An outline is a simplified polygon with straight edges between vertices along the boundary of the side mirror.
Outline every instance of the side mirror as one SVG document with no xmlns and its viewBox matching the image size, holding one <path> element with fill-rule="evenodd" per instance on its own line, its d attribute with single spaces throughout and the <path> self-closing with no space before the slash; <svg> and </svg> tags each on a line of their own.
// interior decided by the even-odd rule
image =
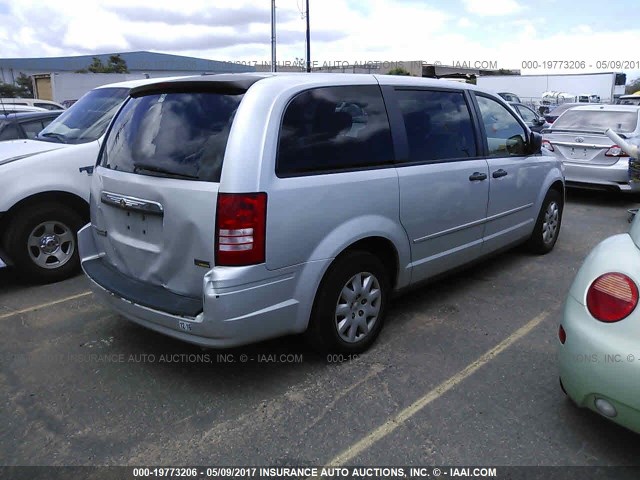
<svg viewBox="0 0 640 480">
<path fill-rule="evenodd" d="M 542 139 L 542 135 L 535 132 L 531 132 L 530 135 L 528 144 L 529 148 L 529 154 L 532 155 L 537 154 L 541 154 Z"/>
<path fill-rule="evenodd" d="M 534 122 L 534 123 L 539 126 L 543 125 L 545 123 L 545 119 L 538 116 Z"/>
</svg>

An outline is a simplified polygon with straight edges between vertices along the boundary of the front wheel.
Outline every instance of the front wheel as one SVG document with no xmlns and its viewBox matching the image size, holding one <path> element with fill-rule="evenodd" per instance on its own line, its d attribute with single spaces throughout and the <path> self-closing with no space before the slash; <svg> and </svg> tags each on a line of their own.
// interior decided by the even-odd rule
<svg viewBox="0 0 640 480">
<path fill-rule="evenodd" d="M 550 190 L 547 194 L 541 208 L 532 234 L 527 243 L 528 249 L 534 253 L 539 254 L 545 254 L 550 252 L 554 247 L 557 241 L 559 235 L 561 224 L 563 209 L 563 199 L 561 194 L 555 190 Z"/>
<path fill-rule="evenodd" d="M 382 328 L 390 290 L 389 275 L 381 261 L 375 255 L 362 251 L 352 251 L 341 255 L 330 268 L 323 279 L 316 295 L 307 336 L 314 347 L 321 352 L 344 353 L 359 353 L 365 351 L 375 340 Z"/>
<path fill-rule="evenodd" d="M 68 278 L 79 271 L 79 258 L 77 244 L 77 231 L 83 226 L 83 221 L 80 215 L 70 208 L 62 204 L 49 204 L 47 205 L 32 205 L 17 213 L 9 227 L 7 242 L 7 250 L 16 267 L 17 274 L 29 281 L 36 283 L 50 283 Z"/>
</svg>

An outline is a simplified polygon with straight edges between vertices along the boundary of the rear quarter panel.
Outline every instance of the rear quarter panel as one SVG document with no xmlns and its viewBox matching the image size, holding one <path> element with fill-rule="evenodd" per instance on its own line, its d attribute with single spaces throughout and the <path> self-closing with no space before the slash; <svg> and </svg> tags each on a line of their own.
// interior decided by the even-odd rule
<svg viewBox="0 0 640 480">
<path fill-rule="evenodd" d="M 286 106 L 297 93 L 312 88 L 325 86 L 354 85 L 352 76 L 337 76 L 330 83 L 325 79 L 301 85 L 286 86 L 287 79 L 276 77 L 259 81 L 247 92 L 235 118 L 225 155 L 220 192 L 242 192 L 263 191 L 268 193 L 266 260 L 268 270 L 275 270 L 294 265 L 334 258 L 352 243 L 369 236 L 376 236 L 388 239 L 396 246 L 400 268 L 398 287 L 409 280 L 409 273 L 402 268 L 411 262 L 407 237 L 399 222 L 399 191 L 397 173 L 394 167 L 358 171 L 285 178 L 278 178 L 275 173 L 276 153 L 281 122 Z M 357 85 L 378 85 L 373 77 L 362 76 Z"/>
</svg>

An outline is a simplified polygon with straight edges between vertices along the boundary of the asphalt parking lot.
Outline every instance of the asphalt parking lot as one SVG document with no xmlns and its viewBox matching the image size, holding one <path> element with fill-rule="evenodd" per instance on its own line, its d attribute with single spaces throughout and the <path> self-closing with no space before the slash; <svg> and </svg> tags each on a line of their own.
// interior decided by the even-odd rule
<svg viewBox="0 0 640 480">
<path fill-rule="evenodd" d="M 356 359 L 341 362 L 315 354 L 296 336 L 225 352 L 204 351 L 135 326 L 95 302 L 82 275 L 60 284 L 33 287 L 18 283 L 10 269 L 0 270 L 0 403 L 0 464 L 5 465 L 390 465 L 640 465 L 640 443 L 636 435 L 569 404 L 559 388 L 555 354 L 558 325 L 565 296 L 574 275 L 590 249 L 607 236 L 628 230 L 627 209 L 637 205 L 629 198 L 603 193 L 570 191 L 559 241 L 554 252 L 539 258 L 515 249 L 395 300 L 384 329 L 373 349 Z"/>
</svg>

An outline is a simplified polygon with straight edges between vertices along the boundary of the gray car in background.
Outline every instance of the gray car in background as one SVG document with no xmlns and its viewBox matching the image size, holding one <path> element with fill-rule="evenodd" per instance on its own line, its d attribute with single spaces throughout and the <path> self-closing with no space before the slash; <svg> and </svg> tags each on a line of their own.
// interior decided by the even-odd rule
<svg viewBox="0 0 640 480">
<path fill-rule="evenodd" d="M 323 351 L 354 353 L 367 349 L 380 332 L 391 295 L 498 250 L 525 242 L 535 253 L 549 253 L 558 239 L 564 199 L 564 183 L 559 160 L 540 155 L 540 136 L 531 132 L 501 97 L 464 84 L 397 76 L 315 74 L 240 74 L 193 77 L 134 88 L 110 127 L 100 153 L 91 188 L 91 223 L 78 232 L 81 262 L 95 292 L 116 311 L 136 323 L 179 339 L 208 347 L 228 347 L 304 331 L 313 344 Z"/>
<path fill-rule="evenodd" d="M 635 180 L 628 156 L 619 146 L 614 144 L 603 132 L 610 128 L 624 137 L 631 143 L 638 144 L 640 137 L 640 107 L 623 105 L 586 105 L 571 108 L 560 115 L 550 128 L 543 130 L 543 150 L 545 154 L 554 156 L 564 163 L 566 181 L 568 185 L 626 192 L 640 192 L 640 183 Z"/>
</svg>

